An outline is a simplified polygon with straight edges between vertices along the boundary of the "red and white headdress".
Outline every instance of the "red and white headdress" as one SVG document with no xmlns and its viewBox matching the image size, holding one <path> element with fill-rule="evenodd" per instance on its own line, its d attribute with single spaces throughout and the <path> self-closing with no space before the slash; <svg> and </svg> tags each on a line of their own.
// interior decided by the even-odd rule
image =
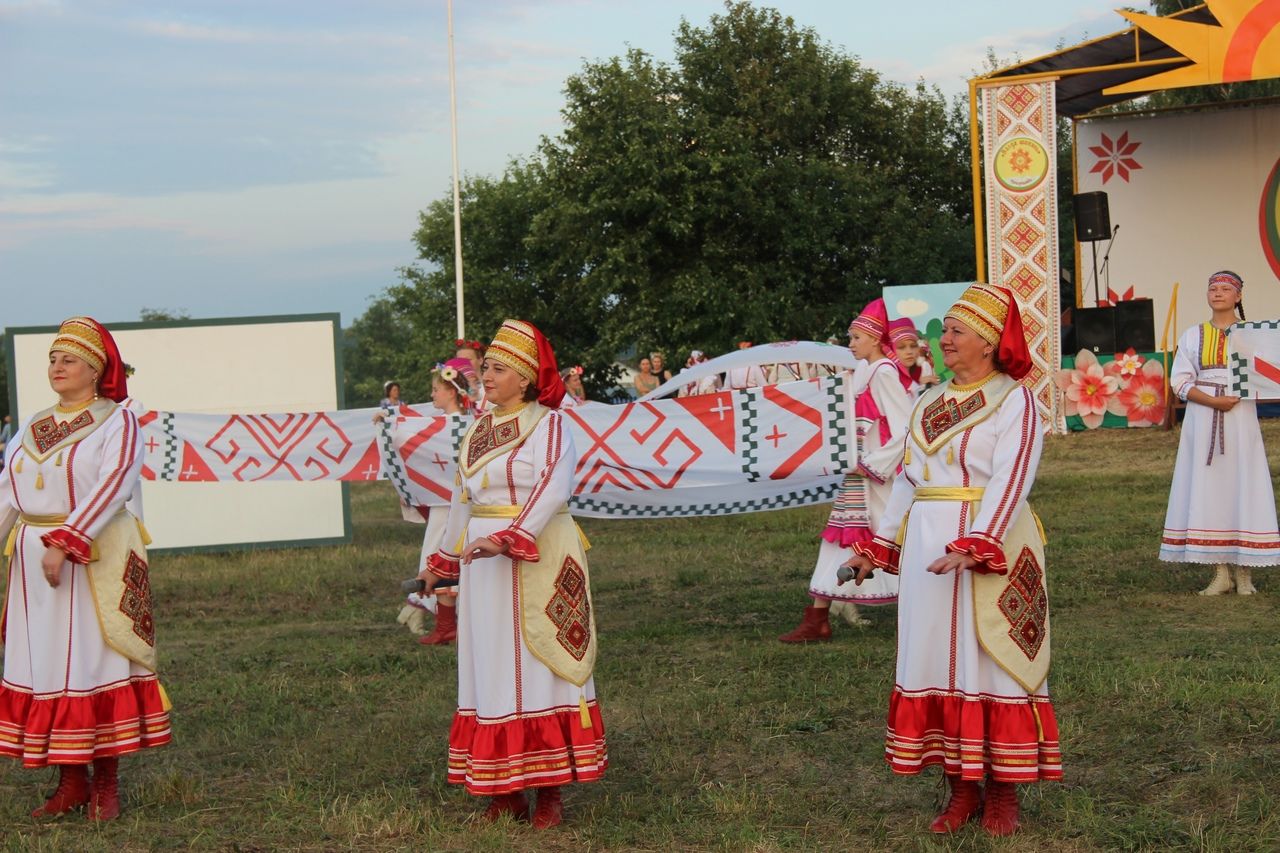
<svg viewBox="0 0 1280 853">
<path fill-rule="evenodd" d="M 996 348 L 997 362 L 1003 371 L 1016 379 L 1022 379 L 1030 370 L 1032 365 L 1016 299 L 1008 289 L 983 283 L 977 283 L 969 286 L 947 313 L 947 317 L 962 323 Z"/>
<path fill-rule="evenodd" d="M 1228 270 L 1222 270 L 1211 275 L 1208 282 L 1208 286 L 1212 286 L 1215 284 L 1228 284 L 1234 287 L 1238 294 L 1242 292 L 1243 284 L 1242 278 L 1235 272 Z"/>
<path fill-rule="evenodd" d="M 83 360 L 99 374 L 98 394 L 119 403 L 128 396 L 126 367 L 121 358 L 113 338 L 108 330 L 90 317 L 72 317 L 62 323 L 49 351 L 59 351 L 71 354 Z"/>
<path fill-rule="evenodd" d="M 554 352 L 544 335 L 529 322 L 507 319 L 501 326 L 494 339 L 485 352 L 485 358 L 501 362 L 531 382 L 539 391 L 538 402 L 550 408 L 558 408 L 565 394 L 565 387 L 559 374 Z"/>
</svg>

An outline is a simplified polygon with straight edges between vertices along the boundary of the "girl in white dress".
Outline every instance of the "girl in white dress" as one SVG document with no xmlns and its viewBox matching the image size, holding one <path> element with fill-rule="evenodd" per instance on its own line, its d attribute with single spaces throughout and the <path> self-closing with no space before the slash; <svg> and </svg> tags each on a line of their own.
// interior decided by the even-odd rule
<svg viewBox="0 0 1280 853">
<path fill-rule="evenodd" d="M 1170 388 L 1187 403 L 1159 554 L 1162 561 L 1214 564 L 1215 576 L 1200 595 L 1219 595 L 1234 590 L 1239 594 L 1254 594 L 1250 567 L 1280 565 L 1280 541 L 1273 489 L 1254 402 L 1230 394 L 1230 327 L 1235 323 L 1237 310 L 1243 320 L 1242 279 L 1232 271 L 1221 271 L 1210 277 L 1207 296 L 1213 319 L 1187 330 L 1181 335 L 1170 378 Z"/>
<path fill-rule="evenodd" d="M 1027 502 L 1040 458 L 1044 431 L 1031 390 L 1018 382 L 1032 367 L 1016 303 L 1008 289 L 980 284 L 969 287 L 945 317 L 941 345 L 944 361 L 955 377 L 924 392 L 912 412 L 902 467 L 873 542 L 854 544 L 858 555 L 847 562 L 862 585 L 870 574 L 897 573 L 900 579 L 895 687 L 889 703 L 885 756 L 895 774 L 916 775 L 929 765 L 940 765 L 952 790 L 949 803 L 929 826 L 934 833 L 953 833 L 982 811 L 982 828 L 996 836 L 1015 832 L 1020 816 L 1015 784 L 1062 778 L 1057 723 L 1047 690 L 1050 638 L 1043 535 Z"/>
<path fill-rule="evenodd" d="M 567 510 L 577 456 L 559 410 L 565 392 L 550 345 L 535 326 L 510 319 L 504 323 L 483 359 L 482 379 L 490 409 L 471 426 L 460 445 L 457 477 L 440 551 L 430 558 L 424 580 L 458 578 L 458 706 L 449 737 L 448 780 L 475 795 L 494 797 L 485 815 L 491 820 L 506 814 L 522 820 L 530 814 L 526 789 L 539 789 L 532 823 L 544 829 L 562 821 L 561 785 L 601 779 L 607 766 L 604 729 L 592 679 L 596 640 L 584 539 Z"/>
<path fill-rule="evenodd" d="M 22 760 L 24 767 L 59 766 L 58 788 L 34 816 L 64 814 L 86 805 L 90 820 L 109 820 L 118 816 L 118 756 L 170 742 L 168 703 L 157 679 L 153 612 L 144 535 L 139 522 L 123 508 L 137 485 L 143 461 L 136 416 L 119 403 L 128 397 L 123 364 L 110 333 L 90 317 L 64 321 L 50 349 L 49 381 L 60 402 L 30 418 L 7 448 L 5 477 L 0 485 L 0 540 L 6 541 L 8 579 L 3 623 L 4 669 L 0 689 L 0 754 Z"/>
<path fill-rule="evenodd" d="M 858 615 L 857 604 L 888 604 L 897 600 L 897 577 L 884 573 L 857 588 L 840 586 L 836 573 L 856 542 L 870 542 L 876 525 L 880 522 L 893 480 L 902 459 L 902 448 L 913 397 L 905 389 L 910 380 L 894 357 L 888 331 L 889 320 L 883 299 L 875 299 L 849 325 L 850 351 L 862 361 L 852 378 L 852 406 L 856 421 L 857 466 L 846 474 L 821 537 L 819 553 L 808 590 L 812 604 L 806 608 L 800 626 L 778 639 L 789 644 L 830 640 L 830 611 L 837 606 L 851 625 L 870 624 Z"/>
</svg>

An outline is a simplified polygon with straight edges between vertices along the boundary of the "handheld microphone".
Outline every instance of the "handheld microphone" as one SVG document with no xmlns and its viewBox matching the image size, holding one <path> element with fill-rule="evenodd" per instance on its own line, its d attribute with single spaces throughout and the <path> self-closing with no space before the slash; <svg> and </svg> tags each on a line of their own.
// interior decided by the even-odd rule
<svg viewBox="0 0 1280 853">
<path fill-rule="evenodd" d="M 422 595 L 431 593 L 438 589 L 449 587 L 457 586 L 457 581 L 448 579 L 438 579 L 429 587 L 424 579 L 415 577 L 402 581 L 400 585 L 400 589 L 403 594 L 407 595 L 415 593 Z"/>
</svg>

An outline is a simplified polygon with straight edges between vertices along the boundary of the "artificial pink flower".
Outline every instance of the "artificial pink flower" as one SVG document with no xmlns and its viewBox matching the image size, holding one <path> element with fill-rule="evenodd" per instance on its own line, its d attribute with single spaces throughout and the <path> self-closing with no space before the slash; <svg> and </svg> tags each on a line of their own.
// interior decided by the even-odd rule
<svg viewBox="0 0 1280 853">
<path fill-rule="evenodd" d="M 1165 379 L 1163 367 L 1159 362 L 1148 360 L 1139 371 L 1132 376 L 1117 398 L 1124 411 L 1130 427 L 1155 425 L 1163 422 L 1166 413 L 1165 394 Z"/>
<path fill-rule="evenodd" d="M 1131 347 L 1124 352 L 1115 354 L 1115 360 L 1106 366 L 1107 372 L 1120 375 L 1125 378 L 1135 375 L 1142 367 L 1146 360 Z"/>
<path fill-rule="evenodd" d="M 1118 414 L 1122 413 L 1114 399 L 1120 387 L 1120 379 L 1114 375 L 1108 375 L 1093 353 L 1082 349 L 1076 357 L 1075 369 L 1058 371 L 1054 381 L 1064 393 L 1066 400 L 1066 415 L 1079 415 L 1086 427 L 1092 429 L 1099 427 L 1105 414 L 1109 409 Z"/>
</svg>

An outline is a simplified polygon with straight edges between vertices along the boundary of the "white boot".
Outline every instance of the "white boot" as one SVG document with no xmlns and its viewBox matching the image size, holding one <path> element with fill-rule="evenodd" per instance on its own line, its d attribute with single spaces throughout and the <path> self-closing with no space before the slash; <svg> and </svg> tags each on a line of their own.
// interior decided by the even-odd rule
<svg viewBox="0 0 1280 853">
<path fill-rule="evenodd" d="M 871 621 L 862 617 L 859 613 L 857 605 L 851 602 L 839 601 L 833 601 L 831 607 L 831 615 L 838 615 L 843 617 L 851 626 L 869 626 Z"/>
<path fill-rule="evenodd" d="M 1243 566 L 1237 566 L 1233 568 L 1236 591 L 1240 595 L 1251 595 L 1257 592 L 1251 580 L 1251 568 Z"/>
<path fill-rule="evenodd" d="M 1213 596 L 1220 595 L 1231 592 L 1233 587 L 1231 574 L 1227 564 L 1217 564 L 1215 567 L 1215 574 L 1213 578 L 1206 588 L 1197 593 L 1202 596 Z"/>
</svg>

